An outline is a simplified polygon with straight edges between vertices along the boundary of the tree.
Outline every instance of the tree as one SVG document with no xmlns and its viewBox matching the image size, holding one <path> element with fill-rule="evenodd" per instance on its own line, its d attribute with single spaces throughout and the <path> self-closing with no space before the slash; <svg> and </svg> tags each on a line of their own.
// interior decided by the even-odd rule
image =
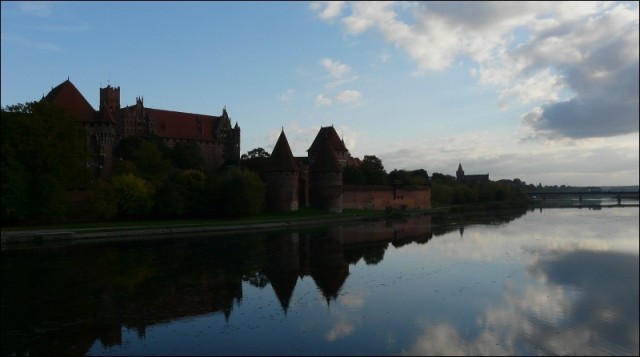
<svg viewBox="0 0 640 357">
<path fill-rule="evenodd" d="M 362 161 L 360 168 L 365 178 L 367 185 L 387 185 L 387 174 L 382 163 L 380 159 L 373 155 L 365 155 Z"/>
<path fill-rule="evenodd" d="M 351 166 L 345 166 L 343 173 L 343 183 L 346 185 L 366 185 L 366 180 L 363 174 L 361 169 L 359 167 Z"/>
<path fill-rule="evenodd" d="M 241 156 L 241 160 L 248 160 L 258 158 L 269 158 L 270 154 L 262 148 L 258 147 L 247 152 L 248 153 Z"/>
<path fill-rule="evenodd" d="M 179 169 L 194 169 L 201 170 L 204 166 L 204 159 L 199 145 L 194 141 L 189 141 L 187 142 L 183 142 L 177 143 L 171 151 L 171 159 L 175 167 Z"/>
<path fill-rule="evenodd" d="M 16 220 L 30 218 L 51 219 L 64 216 L 69 206 L 66 189 L 87 187 L 90 173 L 86 166 L 88 155 L 86 151 L 85 132 L 82 124 L 58 106 L 46 101 L 13 105 L 1 109 L 2 141 L 2 218 Z"/>
<path fill-rule="evenodd" d="M 260 212 L 263 206 L 265 189 L 264 183 L 256 173 L 240 168 L 232 168 L 224 173 L 216 183 L 213 194 L 215 202 L 219 210 L 223 215 L 231 217 L 240 217 L 252 215 Z"/>
<path fill-rule="evenodd" d="M 260 174 L 266 169 L 269 162 L 270 154 L 262 148 L 259 147 L 252 150 L 248 151 L 248 153 L 242 155 L 240 160 L 241 166 L 247 169 L 256 173 Z"/>
<path fill-rule="evenodd" d="M 132 174 L 126 174 L 113 177 L 111 182 L 111 186 L 113 193 L 117 200 L 118 212 L 127 218 L 144 216 L 148 214 L 153 206 L 153 196 L 154 190 L 152 185 L 143 179 Z"/>
<path fill-rule="evenodd" d="M 116 195 L 111 184 L 105 180 L 97 180 L 92 187 L 90 194 L 90 202 L 93 213 L 102 218 L 107 219 L 115 217 L 118 212 L 118 204 Z"/>
<path fill-rule="evenodd" d="M 173 167 L 171 161 L 164 159 L 160 147 L 149 141 L 143 141 L 133 154 L 134 162 L 140 176 L 142 178 L 152 183 L 156 187 L 162 184 Z"/>
</svg>

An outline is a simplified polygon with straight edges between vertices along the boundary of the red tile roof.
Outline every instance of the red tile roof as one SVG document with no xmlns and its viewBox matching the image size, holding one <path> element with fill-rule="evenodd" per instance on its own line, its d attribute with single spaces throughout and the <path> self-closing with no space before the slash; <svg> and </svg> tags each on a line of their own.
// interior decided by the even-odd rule
<svg viewBox="0 0 640 357">
<path fill-rule="evenodd" d="M 50 91 L 44 99 L 49 101 L 65 109 L 79 120 L 85 122 L 104 122 L 113 124 L 117 123 L 112 113 L 106 110 L 100 111 L 101 112 L 95 111 L 92 107 L 72 82 L 68 79 Z"/>
<path fill-rule="evenodd" d="M 146 109 L 155 121 L 155 133 L 160 137 L 193 140 L 212 140 L 214 137 L 214 132 L 218 132 L 218 128 L 222 125 L 223 117 L 163 110 L 158 109 L 146 108 Z"/>
<path fill-rule="evenodd" d="M 45 99 L 65 109 L 79 120 L 87 122 L 88 121 L 94 121 L 96 117 L 96 112 L 93 108 L 75 86 L 68 79 L 61 84 L 51 90 L 45 97 Z"/>
</svg>

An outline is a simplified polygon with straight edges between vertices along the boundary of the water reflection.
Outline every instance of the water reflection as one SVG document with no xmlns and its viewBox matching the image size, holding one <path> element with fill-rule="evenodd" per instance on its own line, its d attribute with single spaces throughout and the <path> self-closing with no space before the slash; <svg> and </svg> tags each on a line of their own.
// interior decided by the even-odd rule
<svg viewBox="0 0 640 357">
<path fill-rule="evenodd" d="M 627 235 L 634 235 L 637 244 L 637 212 L 600 217 L 555 210 L 552 214 L 535 211 L 472 215 L 426 216 L 290 232 L 284 231 L 222 237 L 198 237 L 95 244 L 67 247 L 2 251 L 2 354 L 30 355 L 145 354 L 497 354 L 522 355 L 545 354 L 638 354 L 638 249 L 629 251 Z M 614 228 L 597 228 L 605 222 L 615 222 Z M 588 213 L 606 216 L 609 210 Z"/>
</svg>

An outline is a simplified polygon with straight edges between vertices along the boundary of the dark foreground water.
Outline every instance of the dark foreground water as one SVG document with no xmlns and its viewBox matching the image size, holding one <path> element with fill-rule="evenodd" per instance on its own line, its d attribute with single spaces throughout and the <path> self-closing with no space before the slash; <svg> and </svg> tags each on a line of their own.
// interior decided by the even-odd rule
<svg viewBox="0 0 640 357">
<path fill-rule="evenodd" d="M 3 355 L 459 355 L 639 355 L 639 211 L 637 207 L 593 210 L 572 208 L 447 218 L 423 216 L 400 221 L 378 222 L 299 231 L 206 237 L 188 237 L 122 242 L 80 244 L 64 247 L 38 247 L 2 250 L 2 310 L 1 347 Z"/>
</svg>

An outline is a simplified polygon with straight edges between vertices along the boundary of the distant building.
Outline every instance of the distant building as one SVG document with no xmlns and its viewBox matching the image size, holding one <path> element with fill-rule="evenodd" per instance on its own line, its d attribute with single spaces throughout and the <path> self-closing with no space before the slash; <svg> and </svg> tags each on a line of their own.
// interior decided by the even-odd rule
<svg viewBox="0 0 640 357">
<path fill-rule="evenodd" d="M 108 86 L 100 89 L 100 105 L 97 112 L 68 79 L 54 88 L 43 98 L 65 109 L 84 125 L 87 135 L 87 151 L 92 153 L 92 160 L 87 164 L 95 169 L 98 177 L 108 177 L 112 173 L 114 157 L 112 152 L 122 139 L 130 136 L 143 137 L 157 136 L 161 138 L 166 145 L 172 148 L 178 143 L 192 141 L 199 145 L 204 162 L 204 170 L 209 171 L 216 170 L 226 165 L 238 164 L 240 156 L 240 129 L 237 122 L 233 128 L 225 107 L 221 116 L 215 116 L 164 110 L 144 107 L 143 98 L 136 98 L 136 105 L 120 108 L 120 88 Z"/>
<path fill-rule="evenodd" d="M 482 183 L 489 182 L 489 174 L 483 174 L 465 175 L 464 171 L 462 167 L 460 162 L 457 170 L 456 173 L 456 179 L 458 182 L 473 183 Z"/>
</svg>

